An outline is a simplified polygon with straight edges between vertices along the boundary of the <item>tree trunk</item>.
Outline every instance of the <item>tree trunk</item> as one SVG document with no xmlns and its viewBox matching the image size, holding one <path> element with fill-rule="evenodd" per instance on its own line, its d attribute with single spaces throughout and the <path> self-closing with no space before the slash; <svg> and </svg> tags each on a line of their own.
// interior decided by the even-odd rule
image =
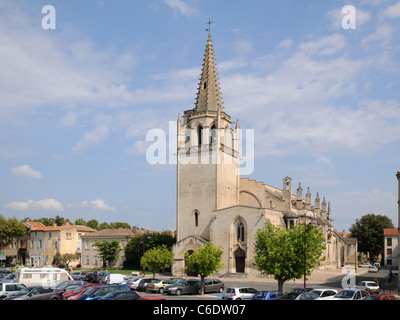
<svg viewBox="0 0 400 320">
<path fill-rule="evenodd" d="M 283 287 L 284 281 L 280 280 L 278 280 L 278 291 L 282 292 L 283 294 Z"/>
<path fill-rule="evenodd" d="M 204 295 L 204 275 L 200 275 L 201 279 L 200 283 L 201 287 L 201 295 Z"/>
</svg>

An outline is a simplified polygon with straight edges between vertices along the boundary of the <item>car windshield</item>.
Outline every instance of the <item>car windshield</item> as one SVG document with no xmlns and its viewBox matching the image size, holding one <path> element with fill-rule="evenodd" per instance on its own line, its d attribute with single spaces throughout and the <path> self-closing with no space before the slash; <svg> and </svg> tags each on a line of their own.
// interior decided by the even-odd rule
<svg viewBox="0 0 400 320">
<path fill-rule="evenodd" d="M 354 291 L 350 290 L 343 290 L 339 292 L 335 297 L 340 298 L 347 298 L 349 299 L 353 297 L 354 293 Z"/>
<path fill-rule="evenodd" d="M 235 293 L 235 289 L 233 288 L 227 288 L 226 293 Z"/>
<path fill-rule="evenodd" d="M 267 293 L 268 292 L 263 291 L 259 292 L 258 292 L 253 296 L 258 298 L 262 298 L 266 297 Z"/>
<path fill-rule="evenodd" d="M 14 294 L 14 296 L 19 296 L 26 295 L 33 289 L 31 288 L 25 288 L 21 290 Z"/>
</svg>

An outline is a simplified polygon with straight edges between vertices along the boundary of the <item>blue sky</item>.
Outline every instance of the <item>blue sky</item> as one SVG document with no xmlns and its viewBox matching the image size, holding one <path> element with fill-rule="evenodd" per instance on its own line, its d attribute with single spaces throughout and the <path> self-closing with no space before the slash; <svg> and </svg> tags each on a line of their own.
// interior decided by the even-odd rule
<svg viewBox="0 0 400 320">
<path fill-rule="evenodd" d="M 207 20 L 212 19 L 212 36 L 219 73 L 225 110 L 234 119 L 238 118 L 242 129 L 255 129 L 255 168 L 249 177 L 280 188 L 285 176 L 292 176 L 295 189 L 300 181 L 305 190 L 309 186 L 314 200 L 317 192 L 331 202 L 334 228 L 346 231 L 356 219 L 367 213 L 388 215 L 397 227 L 397 181 L 395 175 L 400 168 L 399 38 L 400 2 L 393 0 L 326 1 L 202 0 L 130 0 L 76 1 L 0 0 L 0 214 L 6 217 L 31 218 L 63 216 L 73 221 L 78 218 L 110 222 L 119 221 L 156 230 L 175 229 L 176 199 L 176 170 L 173 164 L 151 166 L 146 160 L 146 135 L 149 130 L 159 128 L 168 131 L 169 121 L 176 121 L 178 113 L 193 108 L 207 37 Z M 42 29 L 42 7 L 50 4 L 56 9 L 56 29 Z M 356 29 L 344 29 L 342 9 L 346 4 L 356 7 Z"/>
</svg>

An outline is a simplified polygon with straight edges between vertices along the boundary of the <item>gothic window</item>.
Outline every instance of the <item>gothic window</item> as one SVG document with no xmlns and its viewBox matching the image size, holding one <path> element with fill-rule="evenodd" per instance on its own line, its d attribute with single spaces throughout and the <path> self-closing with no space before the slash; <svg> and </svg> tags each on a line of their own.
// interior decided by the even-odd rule
<svg viewBox="0 0 400 320">
<path fill-rule="evenodd" d="M 197 133 L 198 135 L 198 145 L 201 146 L 202 144 L 202 137 L 203 129 L 201 125 L 200 126 L 199 124 Z"/>
<path fill-rule="evenodd" d="M 216 142 L 216 128 L 214 124 L 211 128 L 210 140 L 210 144 L 212 144 Z"/>
<path fill-rule="evenodd" d="M 195 227 L 198 227 L 199 217 L 199 213 L 200 212 L 196 211 L 194 213 L 194 219 Z"/>
<path fill-rule="evenodd" d="M 204 90 L 207 89 L 207 82 L 204 82 L 204 87 L 203 88 Z"/>
<path fill-rule="evenodd" d="M 244 225 L 241 221 L 237 226 L 237 240 L 240 241 L 244 242 L 245 237 L 244 235 L 245 227 L 244 229 Z"/>
</svg>

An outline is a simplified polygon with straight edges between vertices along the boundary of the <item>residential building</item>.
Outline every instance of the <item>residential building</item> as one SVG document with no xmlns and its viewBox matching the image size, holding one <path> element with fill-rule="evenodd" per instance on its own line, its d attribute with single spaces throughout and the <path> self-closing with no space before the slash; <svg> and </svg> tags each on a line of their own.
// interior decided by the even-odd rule
<svg viewBox="0 0 400 320">
<path fill-rule="evenodd" d="M 384 255 L 383 259 L 384 267 L 387 269 L 398 269 L 398 229 L 396 228 L 390 228 L 388 229 L 384 229 Z"/>
<path fill-rule="evenodd" d="M 82 243 L 82 235 L 93 233 L 97 230 L 85 226 L 77 225 L 73 225 L 67 222 L 62 226 L 55 225 L 51 226 L 41 226 L 31 229 L 28 242 L 29 265 L 34 266 L 52 265 L 54 257 L 57 253 L 61 254 L 72 253 L 70 254 L 81 253 Z M 71 263 L 79 264 L 79 258 Z"/>
<path fill-rule="evenodd" d="M 97 248 L 93 245 L 97 242 L 109 241 L 110 242 L 114 240 L 118 241 L 120 245 L 120 249 L 118 253 L 118 259 L 114 263 L 115 268 L 122 267 L 125 260 L 125 256 L 124 251 L 125 247 L 131 238 L 139 235 L 140 236 L 142 232 L 137 233 L 130 229 L 118 228 L 120 229 L 104 229 L 90 234 L 86 234 L 82 236 L 82 245 L 81 264 L 82 268 L 90 269 L 94 269 L 103 267 L 106 261 L 103 262 L 102 258 L 99 254 Z"/>
</svg>

